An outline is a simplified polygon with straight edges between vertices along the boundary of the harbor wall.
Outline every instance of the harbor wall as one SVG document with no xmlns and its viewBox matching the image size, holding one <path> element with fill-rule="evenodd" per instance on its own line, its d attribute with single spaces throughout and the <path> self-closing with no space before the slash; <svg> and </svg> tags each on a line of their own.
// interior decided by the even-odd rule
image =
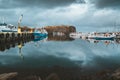
<svg viewBox="0 0 120 80">
<path fill-rule="evenodd" d="M 19 41 L 30 39 L 34 39 L 34 37 L 33 33 L 29 33 L 23 32 L 24 33 L 11 32 L 1 32 L 0 35 L 0 44 L 7 43 L 9 43 Z"/>
</svg>

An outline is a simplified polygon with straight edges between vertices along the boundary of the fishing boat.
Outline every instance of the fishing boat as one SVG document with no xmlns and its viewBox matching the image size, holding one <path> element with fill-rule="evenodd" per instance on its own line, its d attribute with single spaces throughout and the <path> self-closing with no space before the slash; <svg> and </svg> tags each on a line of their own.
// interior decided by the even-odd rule
<svg viewBox="0 0 120 80">
<path fill-rule="evenodd" d="M 110 36 L 112 37 L 108 37 L 98 36 L 97 37 L 93 37 L 92 39 L 99 40 L 114 40 L 114 37 Z"/>
<path fill-rule="evenodd" d="M 115 36 L 114 32 L 113 34 L 98 34 L 100 35 L 91 34 L 87 37 L 90 39 L 101 40 L 114 40 Z"/>
<path fill-rule="evenodd" d="M 35 39 L 32 41 L 36 42 L 47 39 L 47 36 L 42 36 L 40 37 L 33 38 Z"/>
<path fill-rule="evenodd" d="M 0 32 L 17 32 L 17 27 L 11 24 L 8 24 L 4 22 L 5 23 L 0 23 Z"/>
<path fill-rule="evenodd" d="M 42 29 L 39 30 L 37 29 L 36 28 L 33 34 L 34 36 L 34 40 L 37 40 L 47 37 L 48 34 L 46 30 L 42 28 Z"/>
<path fill-rule="evenodd" d="M 73 32 L 75 33 L 70 33 L 69 36 L 70 37 L 74 39 L 81 38 L 82 34 L 83 36 L 82 32 L 75 32 L 77 33 Z"/>
</svg>

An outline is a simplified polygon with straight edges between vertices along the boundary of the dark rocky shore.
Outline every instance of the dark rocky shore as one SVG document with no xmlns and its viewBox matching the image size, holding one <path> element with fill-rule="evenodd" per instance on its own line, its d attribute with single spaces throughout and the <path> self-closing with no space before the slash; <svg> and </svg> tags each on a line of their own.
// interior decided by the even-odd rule
<svg viewBox="0 0 120 80">
<path fill-rule="evenodd" d="M 114 70 L 116 71 L 107 70 L 99 71 L 95 73 L 87 74 L 86 75 L 83 71 L 82 73 L 80 68 L 69 68 L 61 67 L 55 66 L 57 67 L 47 68 L 37 69 L 33 71 L 32 69 L 26 69 L 26 71 L 22 70 L 20 70 L 17 72 L 15 72 L 15 70 L 16 69 L 7 70 L 9 71 L 3 74 L 1 72 L 0 76 L 0 80 L 120 80 L 120 69 Z M 14 72 L 8 72 L 10 71 L 14 71 Z"/>
</svg>

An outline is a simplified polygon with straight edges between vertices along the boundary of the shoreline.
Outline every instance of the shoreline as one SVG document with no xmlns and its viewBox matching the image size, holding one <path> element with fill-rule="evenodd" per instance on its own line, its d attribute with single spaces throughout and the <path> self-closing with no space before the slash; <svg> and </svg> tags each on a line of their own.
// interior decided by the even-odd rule
<svg viewBox="0 0 120 80">
<path fill-rule="evenodd" d="M 25 69 L 27 70 L 21 69 L 16 69 L 18 70 L 12 69 L 6 69 L 9 70 L 5 72 L 4 70 L 2 71 L 0 71 L 0 75 L 4 76 L 3 75 L 7 78 L 5 79 L 1 79 L 1 78 L 0 76 L 0 80 L 97 80 L 99 78 L 101 80 L 118 80 L 120 79 L 118 74 L 120 71 L 119 69 L 115 70 L 101 70 L 94 73 L 88 74 L 83 73 L 85 72 L 80 72 L 82 71 L 81 68 L 75 67 L 67 68 L 69 67 L 64 67 L 54 66 L 56 67 L 47 68 L 29 69 Z M 89 73 L 91 72 L 86 72 Z"/>
</svg>

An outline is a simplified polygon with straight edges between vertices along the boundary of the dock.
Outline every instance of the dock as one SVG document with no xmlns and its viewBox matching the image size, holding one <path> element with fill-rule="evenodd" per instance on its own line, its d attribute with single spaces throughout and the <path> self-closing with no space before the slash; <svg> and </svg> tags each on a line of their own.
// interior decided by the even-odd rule
<svg viewBox="0 0 120 80">
<path fill-rule="evenodd" d="M 25 32 L 20 33 L 14 32 L 1 32 L 0 35 L 0 44 L 12 42 L 25 40 L 28 39 L 34 39 L 34 37 L 33 33 Z"/>
</svg>

